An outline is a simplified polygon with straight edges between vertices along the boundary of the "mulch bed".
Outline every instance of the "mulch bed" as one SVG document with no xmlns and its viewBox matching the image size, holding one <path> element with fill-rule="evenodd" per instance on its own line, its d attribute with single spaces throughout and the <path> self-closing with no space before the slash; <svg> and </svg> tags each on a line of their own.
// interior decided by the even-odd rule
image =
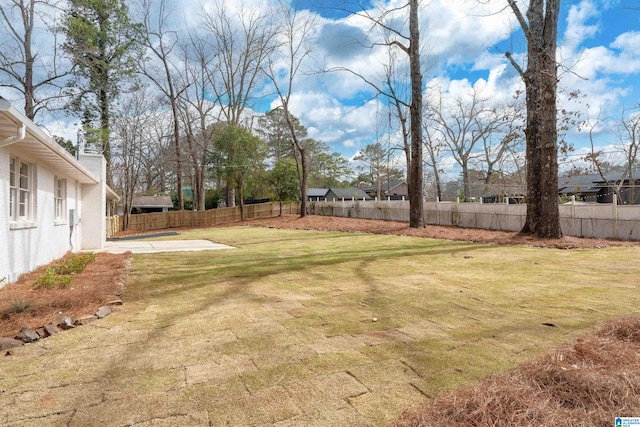
<svg viewBox="0 0 640 427">
<path fill-rule="evenodd" d="M 67 256 L 50 264 L 40 267 L 32 272 L 22 275 L 17 282 L 8 284 L 0 289 L 0 337 L 12 338 L 24 327 L 34 329 L 50 323 L 56 323 L 62 315 L 73 318 L 94 314 L 97 309 L 116 297 L 126 280 L 131 253 L 119 254 L 97 253 L 95 261 L 87 266 L 83 272 L 74 275 L 71 285 L 66 287 L 44 288 L 35 286 L 35 282 L 50 266 L 64 261 Z"/>
<path fill-rule="evenodd" d="M 634 317 L 614 320 L 606 324 L 597 332 L 555 349 L 546 356 L 520 366 L 508 372 L 492 376 L 472 387 L 465 387 L 439 397 L 427 405 L 405 412 L 393 426 L 398 427 L 458 426 L 613 426 L 615 417 L 640 417 L 640 318 Z"/>
</svg>

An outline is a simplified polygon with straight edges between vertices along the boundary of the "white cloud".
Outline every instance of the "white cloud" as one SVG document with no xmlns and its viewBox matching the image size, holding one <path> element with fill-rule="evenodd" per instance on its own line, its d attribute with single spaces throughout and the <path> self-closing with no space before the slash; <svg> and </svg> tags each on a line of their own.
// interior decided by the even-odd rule
<svg viewBox="0 0 640 427">
<path fill-rule="evenodd" d="M 600 14 L 599 8 L 592 2 L 587 0 L 583 0 L 579 4 L 571 6 L 567 18 L 567 29 L 564 34 L 562 43 L 564 47 L 573 50 L 587 40 L 595 36 L 598 32 L 600 28 L 599 24 L 588 25 L 587 21 L 598 18 Z"/>
<path fill-rule="evenodd" d="M 371 101 L 362 106 L 351 107 L 344 105 L 338 100 L 328 94 L 320 92 L 295 93 L 291 98 L 290 107 L 292 112 L 307 129 L 309 137 L 328 143 L 333 150 L 352 152 L 354 148 L 360 148 L 376 129 L 377 113 L 380 107 L 377 101 Z M 275 107 L 278 103 L 274 102 L 271 107 Z"/>
</svg>

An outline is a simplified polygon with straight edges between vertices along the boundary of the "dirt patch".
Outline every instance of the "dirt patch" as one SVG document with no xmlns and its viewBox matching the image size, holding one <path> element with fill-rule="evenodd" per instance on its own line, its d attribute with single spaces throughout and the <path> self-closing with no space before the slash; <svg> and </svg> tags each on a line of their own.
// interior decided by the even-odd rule
<svg viewBox="0 0 640 427">
<path fill-rule="evenodd" d="M 14 337 L 22 327 L 28 327 L 34 329 L 49 323 L 56 323 L 61 315 L 73 318 L 94 314 L 98 308 L 104 305 L 115 297 L 120 292 L 125 280 L 132 253 L 120 254 L 97 253 L 95 261 L 89 264 L 84 271 L 73 276 L 72 283 L 66 287 L 58 287 L 50 289 L 34 286 L 35 282 L 50 266 L 64 261 L 67 256 L 48 265 L 42 266 L 32 272 L 22 275 L 18 282 L 8 284 L 0 289 L 0 337 Z"/>
</svg>

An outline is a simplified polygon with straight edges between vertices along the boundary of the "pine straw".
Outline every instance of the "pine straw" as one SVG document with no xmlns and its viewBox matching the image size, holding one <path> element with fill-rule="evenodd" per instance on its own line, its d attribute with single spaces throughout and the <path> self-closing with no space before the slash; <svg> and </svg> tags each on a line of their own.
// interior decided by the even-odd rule
<svg viewBox="0 0 640 427">
<path fill-rule="evenodd" d="M 116 297 L 126 280 L 126 276 L 132 253 L 120 254 L 96 253 L 96 260 L 88 265 L 83 272 L 73 276 L 73 281 L 69 286 L 50 289 L 34 286 L 35 281 L 51 266 L 61 263 L 71 255 L 69 253 L 62 258 L 21 276 L 18 282 L 8 284 L 0 289 L 0 337 L 14 337 L 22 327 L 28 327 L 34 329 L 50 323 L 57 323 L 61 315 L 67 316 L 73 319 L 95 313 L 97 309 Z"/>
<path fill-rule="evenodd" d="M 525 364 L 508 372 L 492 376 L 474 387 L 460 389 L 440 397 L 423 407 L 405 412 L 393 426 L 398 427 L 459 425 L 468 426 L 599 426 L 613 425 L 614 417 L 628 417 L 640 415 L 640 318 L 623 318 L 606 323 L 596 334 L 587 336 L 556 349 L 546 356 Z"/>
</svg>

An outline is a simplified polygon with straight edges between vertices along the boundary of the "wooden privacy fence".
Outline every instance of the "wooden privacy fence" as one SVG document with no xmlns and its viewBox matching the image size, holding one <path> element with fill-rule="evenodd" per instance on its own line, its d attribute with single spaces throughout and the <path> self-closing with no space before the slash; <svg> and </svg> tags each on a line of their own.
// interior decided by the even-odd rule
<svg viewBox="0 0 640 427">
<path fill-rule="evenodd" d="M 242 221 L 240 207 L 231 207 L 229 208 L 221 208 L 202 211 L 171 211 L 163 213 L 136 214 L 130 216 L 128 231 L 145 231 L 172 228 L 189 227 L 206 227 Z M 272 218 L 280 215 L 280 204 L 276 202 L 264 203 L 244 206 L 244 219 Z M 107 219 L 111 235 L 124 230 L 124 219 L 121 215 L 117 219 L 109 218 Z M 299 214 L 301 206 L 297 203 L 282 203 L 282 214 Z"/>
</svg>

